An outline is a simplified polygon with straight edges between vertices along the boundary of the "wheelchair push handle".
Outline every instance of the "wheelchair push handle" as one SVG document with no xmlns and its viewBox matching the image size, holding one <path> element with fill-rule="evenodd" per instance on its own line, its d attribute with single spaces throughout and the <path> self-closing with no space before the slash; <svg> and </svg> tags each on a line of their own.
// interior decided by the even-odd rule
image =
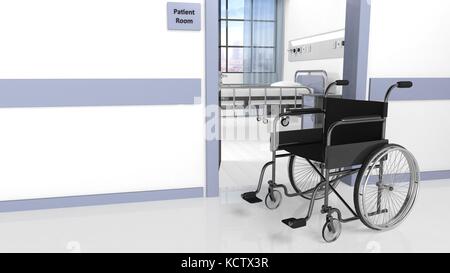
<svg viewBox="0 0 450 273">
<path fill-rule="evenodd" d="M 339 86 L 348 86 L 350 82 L 347 80 L 338 80 L 337 82 L 336 80 L 336 85 Z"/>
<path fill-rule="evenodd" d="M 387 103 L 393 90 L 397 88 L 402 89 L 408 89 L 413 87 L 414 86 L 413 82 L 409 81 L 400 81 L 390 87 L 387 92 L 385 98 L 385 103 Z"/>
<path fill-rule="evenodd" d="M 401 81 L 397 83 L 397 88 L 412 88 L 413 86 L 413 82 L 409 81 Z"/>
<path fill-rule="evenodd" d="M 324 96 L 326 97 L 331 89 L 331 87 L 336 86 L 348 86 L 350 82 L 347 80 L 338 80 L 334 82 L 329 85 L 326 89 Z"/>
</svg>

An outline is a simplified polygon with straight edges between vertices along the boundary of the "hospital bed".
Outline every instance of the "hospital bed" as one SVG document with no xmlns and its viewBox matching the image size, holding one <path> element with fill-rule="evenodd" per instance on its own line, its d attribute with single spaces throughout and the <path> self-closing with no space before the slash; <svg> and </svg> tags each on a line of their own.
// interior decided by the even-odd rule
<svg viewBox="0 0 450 273">
<path fill-rule="evenodd" d="M 220 96 L 222 117 L 237 117 L 241 116 L 250 117 L 255 117 L 267 125 L 269 117 L 274 117 L 288 109 L 294 109 L 299 108 L 309 104 L 304 101 L 306 95 L 323 96 L 328 78 L 327 72 L 322 70 L 300 70 L 295 73 L 295 80 L 292 84 L 282 82 L 269 85 L 247 85 L 231 84 L 221 85 L 220 90 Z M 289 125 L 289 118 L 287 117 L 281 120 L 281 123 L 284 127 Z"/>
<path fill-rule="evenodd" d="M 287 108 L 297 108 L 303 106 L 303 95 L 308 94 L 312 94 L 312 90 L 310 88 L 302 86 L 285 86 L 279 87 L 267 85 L 221 85 L 221 101 L 222 117 L 236 117 L 241 116 L 256 117 L 258 121 L 268 122 L 268 117 L 274 112 L 280 113 Z"/>
</svg>

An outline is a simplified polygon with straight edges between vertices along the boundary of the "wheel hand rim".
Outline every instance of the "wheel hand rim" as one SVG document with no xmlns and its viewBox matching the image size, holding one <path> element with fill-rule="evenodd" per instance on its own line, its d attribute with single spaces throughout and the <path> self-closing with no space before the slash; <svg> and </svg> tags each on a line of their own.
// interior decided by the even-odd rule
<svg viewBox="0 0 450 273">
<path fill-rule="evenodd" d="M 377 153 L 364 167 L 362 175 L 355 191 L 357 190 L 358 205 L 359 213 L 364 223 L 371 228 L 379 230 L 386 230 L 391 229 L 399 225 L 406 217 L 410 213 L 418 192 L 419 174 L 417 163 L 412 154 L 402 147 L 395 145 L 391 145 Z"/>
</svg>

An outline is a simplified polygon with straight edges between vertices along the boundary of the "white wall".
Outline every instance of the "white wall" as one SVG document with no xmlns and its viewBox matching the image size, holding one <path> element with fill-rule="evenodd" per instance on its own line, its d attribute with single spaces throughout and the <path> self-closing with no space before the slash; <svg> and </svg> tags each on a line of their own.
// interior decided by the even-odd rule
<svg viewBox="0 0 450 273">
<path fill-rule="evenodd" d="M 369 78 L 382 77 L 450 77 L 450 36 L 448 35 L 450 27 L 450 0 L 430 0 L 426 1 L 418 0 L 372 0 L 372 8 L 369 59 Z M 387 131 L 388 136 L 394 142 L 402 144 L 412 151 L 416 156 L 423 171 L 450 170 L 450 161 L 447 157 L 450 153 L 450 146 L 448 142 L 450 134 L 450 123 L 446 121 L 450 114 L 450 101 L 411 101 L 407 102 L 391 102 L 390 107 L 390 115 Z"/>
<path fill-rule="evenodd" d="M 2 40 L 0 53 L 1 63 L 0 78 L 168 78 L 198 78 L 203 76 L 204 54 L 204 32 L 176 31 L 167 31 L 166 6 L 169 1 L 163 0 L 37 0 L 0 0 L 0 28 Z M 189 2 L 205 2 L 199 0 Z"/>
<path fill-rule="evenodd" d="M 194 187 L 203 187 L 205 183 L 204 107 L 200 105 L 168 106 L 5 109 L 0 109 L 0 151 L 0 182 L 0 200 L 7 200 L 155 190 Z M 51 78 L 204 78 L 204 31 L 196 32 L 167 31 L 166 0 L 14 0 L 0 0 L 0 79 Z M 191 0 L 201 3 L 204 8 L 203 0 Z"/>
<path fill-rule="evenodd" d="M 333 31 L 345 28 L 346 4 L 346 0 L 286 0 L 285 5 L 285 46 L 292 40 Z M 296 70 L 326 70 L 329 74 L 331 81 L 342 78 L 343 68 L 343 59 L 318 60 L 314 61 L 296 62 L 289 62 L 288 59 L 287 45 L 286 48 L 284 62 L 284 80 L 293 81 Z"/>
<path fill-rule="evenodd" d="M 370 35 L 369 66 L 369 75 L 373 77 L 450 77 L 450 38 L 449 34 L 450 24 L 450 0 L 430 0 L 426 1 L 420 0 L 372 0 L 372 17 Z"/>
</svg>

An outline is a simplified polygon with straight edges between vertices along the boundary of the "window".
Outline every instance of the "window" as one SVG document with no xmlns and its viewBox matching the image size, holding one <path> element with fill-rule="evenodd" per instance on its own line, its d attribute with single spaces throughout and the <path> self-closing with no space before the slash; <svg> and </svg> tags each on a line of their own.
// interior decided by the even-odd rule
<svg viewBox="0 0 450 273">
<path fill-rule="evenodd" d="M 276 49 L 277 9 L 276 0 L 221 0 L 220 27 L 221 31 L 220 40 L 220 63 L 221 71 L 225 73 L 276 73 Z"/>
</svg>

